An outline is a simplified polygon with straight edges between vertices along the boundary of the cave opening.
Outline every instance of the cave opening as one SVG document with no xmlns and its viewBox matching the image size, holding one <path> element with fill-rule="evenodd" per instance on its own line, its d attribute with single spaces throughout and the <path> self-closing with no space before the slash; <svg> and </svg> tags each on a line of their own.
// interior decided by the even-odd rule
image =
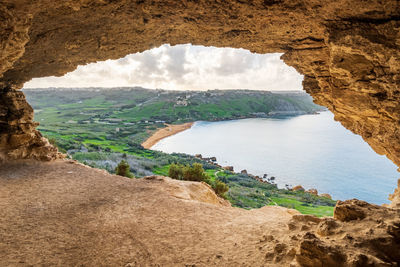
<svg viewBox="0 0 400 267">
<path fill-rule="evenodd" d="M 338 123 L 333 123 L 333 115 L 324 108 L 312 104 L 311 98 L 305 93 L 301 93 L 303 77 L 293 68 L 287 66 L 280 58 L 282 54 L 255 54 L 243 49 L 206 47 L 187 44 L 175 46 L 165 45 L 118 59 L 78 66 L 77 70 L 60 77 L 35 78 L 23 85 L 28 101 L 35 107 L 36 119 L 42 124 L 38 128 L 59 150 L 84 163 L 94 167 L 103 168 L 113 173 L 119 161 L 126 159 L 131 164 L 131 171 L 138 176 L 168 173 L 157 171 L 168 166 L 147 159 L 153 157 L 150 152 L 137 151 L 137 147 L 152 133 L 168 124 L 187 123 L 197 121 L 219 121 L 258 117 L 289 122 L 284 126 L 270 125 L 274 130 L 269 130 L 264 121 L 259 125 L 242 132 L 239 126 L 228 131 L 242 133 L 230 142 L 217 128 L 214 136 L 203 132 L 204 137 L 194 134 L 194 139 L 184 140 L 182 145 L 152 145 L 161 151 L 205 155 L 209 158 L 217 155 L 220 164 L 235 165 L 235 169 L 245 170 L 254 176 L 261 177 L 268 173 L 264 180 L 277 184 L 281 188 L 292 188 L 299 185 L 311 190 L 316 189 L 337 199 L 357 198 L 378 204 L 388 203 L 387 192 L 393 190 L 397 174 L 395 165 L 377 155 L 358 137 L 347 131 Z M 226 108 L 226 101 L 230 105 L 244 96 L 252 98 L 246 102 L 240 103 L 251 107 L 249 111 L 238 105 L 236 112 Z M 218 103 L 211 98 L 218 98 L 218 90 L 228 88 L 233 91 L 226 93 Z M 310 119 L 304 115 L 322 112 L 326 120 Z M 227 144 L 218 151 L 201 148 L 216 147 L 223 143 Z M 125 154 L 138 155 L 144 159 L 131 158 Z M 256 93 L 270 90 L 271 96 Z M 264 152 L 253 153 L 259 147 L 264 147 Z M 301 115 L 302 119 L 291 118 L 292 115 Z M 245 144 L 254 139 L 255 145 Z M 220 136 L 217 143 L 202 140 L 216 140 Z M 236 90 L 246 94 L 237 96 Z M 237 159 L 226 157 L 237 154 Z M 258 137 L 251 132 L 261 132 Z M 371 191 L 371 183 L 376 184 Z M 273 141 L 263 143 L 264 139 Z M 152 88 L 147 93 L 145 88 Z M 260 103 L 257 98 L 264 98 Z M 215 111 L 215 104 L 219 110 Z"/>
<path fill-rule="evenodd" d="M 78 65 L 119 58 L 168 43 L 173 45 L 189 43 L 209 46 L 243 48 L 260 54 L 283 53 L 282 60 L 304 76 L 303 87 L 319 105 L 326 107 L 345 128 L 360 136 L 378 155 L 384 155 L 400 167 L 400 107 L 399 0 L 378 1 L 366 0 L 361 3 L 351 0 L 325 1 L 275 0 L 225 1 L 185 0 L 180 1 L 112 0 L 53 1 L 47 0 L 27 1 L 5 0 L 0 3 L 0 162 L 0 221 L 0 265 L 79 265 L 168 266 L 173 265 L 312 266 L 397 266 L 400 261 L 399 226 L 400 186 L 391 197 L 389 206 L 373 205 L 356 199 L 337 203 L 333 218 L 320 218 L 300 214 L 292 209 L 269 207 L 249 210 L 232 208 L 210 191 L 209 187 L 203 184 L 153 177 L 146 179 L 126 179 L 70 161 L 56 161 L 60 154 L 36 128 L 32 110 L 21 90 L 24 83 L 34 78 L 63 75 L 74 70 Z M 249 191 L 255 199 L 260 194 Z M 263 195 L 274 200 L 276 195 Z M 68 134 L 69 126 L 62 129 Z M 102 147 L 101 139 L 96 144 Z"/>
</svg>

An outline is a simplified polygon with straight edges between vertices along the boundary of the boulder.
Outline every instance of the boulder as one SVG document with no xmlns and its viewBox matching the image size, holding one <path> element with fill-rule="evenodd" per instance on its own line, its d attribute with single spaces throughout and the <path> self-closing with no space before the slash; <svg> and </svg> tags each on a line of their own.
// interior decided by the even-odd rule
<svg viewBox="0 0 400 267">
<path fill-rule="evenodd" d="M 312 188 L 306 191 L 306 192 L 317 196 L 318 195 L 318 191 L 316 189 Z"/>
<path fill-rule="evenodd" d="M 222 168 L 225 170 L 227 170 L 233 172 L 234 170 L 233 166 L 226 166 Z"/>
<path fill-rule="evenodd" d="M 338 201 L 335 207 L 334 212 L 334 218 L 340 221 L 346 222 L 348 221 L 357 220 L 361 220 L 365 218 L 366 216 L 366 211 L 368 211 L 374 206 L 371 204 L 367 203 L 367 202 L 355 199 L 351 199 L 353 200 L 339 201 Z"/>
<path fill-rule="evenodd" d="M 298 186 L 293 187 L 292 190 L 295 191 L 305 191 L 305 189 L 300 185 L 296 185 Z"/>
</svg>

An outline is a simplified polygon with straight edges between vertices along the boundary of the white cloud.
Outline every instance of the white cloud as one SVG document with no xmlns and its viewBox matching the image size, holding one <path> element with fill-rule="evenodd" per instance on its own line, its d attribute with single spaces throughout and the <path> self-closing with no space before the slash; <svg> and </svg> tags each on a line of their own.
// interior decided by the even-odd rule
<svg viewBox="0 0 400 267">
<path fill-rule="evenodd" d="M 295 69 L 286 65 L 280 58 L 281 54 L 253 54 L 243 49 L 223 48 L 196 46 L 188 44 L 175 46 L 165 45 L 140 53 L 132 54 L 118 60 L 110 60 L 79 66 L 76 70 L 61 77 L 54 77 L 36 78 L 25 84 L 25 88 L 46 87 L 91 87 L 141 86 L 148 88 L 157 88 L 177 90 L 238 89 L 271 90 L 301 90 L 303 76 L 297 73 Z"/>
</svg>

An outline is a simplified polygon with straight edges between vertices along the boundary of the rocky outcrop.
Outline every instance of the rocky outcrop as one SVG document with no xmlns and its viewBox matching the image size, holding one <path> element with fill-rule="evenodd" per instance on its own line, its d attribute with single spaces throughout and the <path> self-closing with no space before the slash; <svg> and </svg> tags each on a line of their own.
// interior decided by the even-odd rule
<svg viewBox="0 0 400 267">
<path fill-rule="evenodd" d="M 389 207 L 394 208 L 399 208 L 400 210 L 400 178 L 398 181 L 398 186 L 395 190 L 394 193 L 389 195 L 389 199 L 391 202 L 389 206 Z"/>
<path fill-rule="evenodd" d="M 6 159 L 16 159 L 29 158 L 47 161 L 62 157 L 55 147 L 50 144 L 47 139 L 42 136 L 40 132 L 35 129 L 38 124 L 33 121 L 33 110 L 29 104 L 27 103 L 24 95 L 21 91 L 8 88 L 6 88 L 0 91 L 0 161 Z"/>
<path fill-rule="evenodd" d="M 228 171 L 233 172 L 234 171 L 234 167 L 232 166 L 224 166 L 223 169 Z"/>
<path fill-rule="evenodd" d="M 291 189 L 294 191 L 305 191 L 305 189 L 300 185 L 296 185 L 298 186 L 295 186 Z"/>
<path fill-rule="evenodd" d="M 312 188 L 310 189 L 309 189 L 305 192 L 307 192 L 314 195 L 318 196 L 318 192 L 317 189 Z"/>
<path fill-rule="evenodd" d="M 292 220 L 289 224 L 289 229 L 299 229 L 300 231 L 295 238 L 299 240 L 299 249 L 296 255 L 296 262 L 303 266 L 397 266 L 400 261 L 400 211 L 369 204 L 365 202 L 357 200 L 348 200 L 337 204 L 335 209 L 334 218 L 310 218 L 305 215 L 294 216 Z"/>
</svg>

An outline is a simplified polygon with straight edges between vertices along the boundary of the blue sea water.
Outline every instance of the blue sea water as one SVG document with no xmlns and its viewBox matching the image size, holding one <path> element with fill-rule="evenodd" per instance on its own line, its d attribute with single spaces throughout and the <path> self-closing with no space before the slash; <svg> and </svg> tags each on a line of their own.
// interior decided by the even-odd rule
<svg viewBox="0 0 400 267">
<path fill-rule="evenodd" d="M 388 203 L 388 194 L 393 192 L 400 174 L 394 164 L 384 156 L 379 156 L 358 136 L 345 129 L 341 124 L 333 120 L 333 114 L 327 111 L 317 115 L 307 115 L 278 119 L 262 118 L 215 122 L 196 122 L 192 128 L 180 133 L 162 140 L 151 148 L 169 153 L 176 152 L 191 154 L 201 154 L 205 157 L 216 156 L 218 163 L 224 166 L 229 165 L 233 166 L 238 173 L 242 168 L 255 175 L 262 175 L 275 176 L 278 187 L 284 187 L 286 183 L 294 186 L 299 184 L 306 188 L 315 188 L 321 193 L 330 193 L 333 198 L 342 200 L 356 198 L 378 204 Z"/>
</svg>

